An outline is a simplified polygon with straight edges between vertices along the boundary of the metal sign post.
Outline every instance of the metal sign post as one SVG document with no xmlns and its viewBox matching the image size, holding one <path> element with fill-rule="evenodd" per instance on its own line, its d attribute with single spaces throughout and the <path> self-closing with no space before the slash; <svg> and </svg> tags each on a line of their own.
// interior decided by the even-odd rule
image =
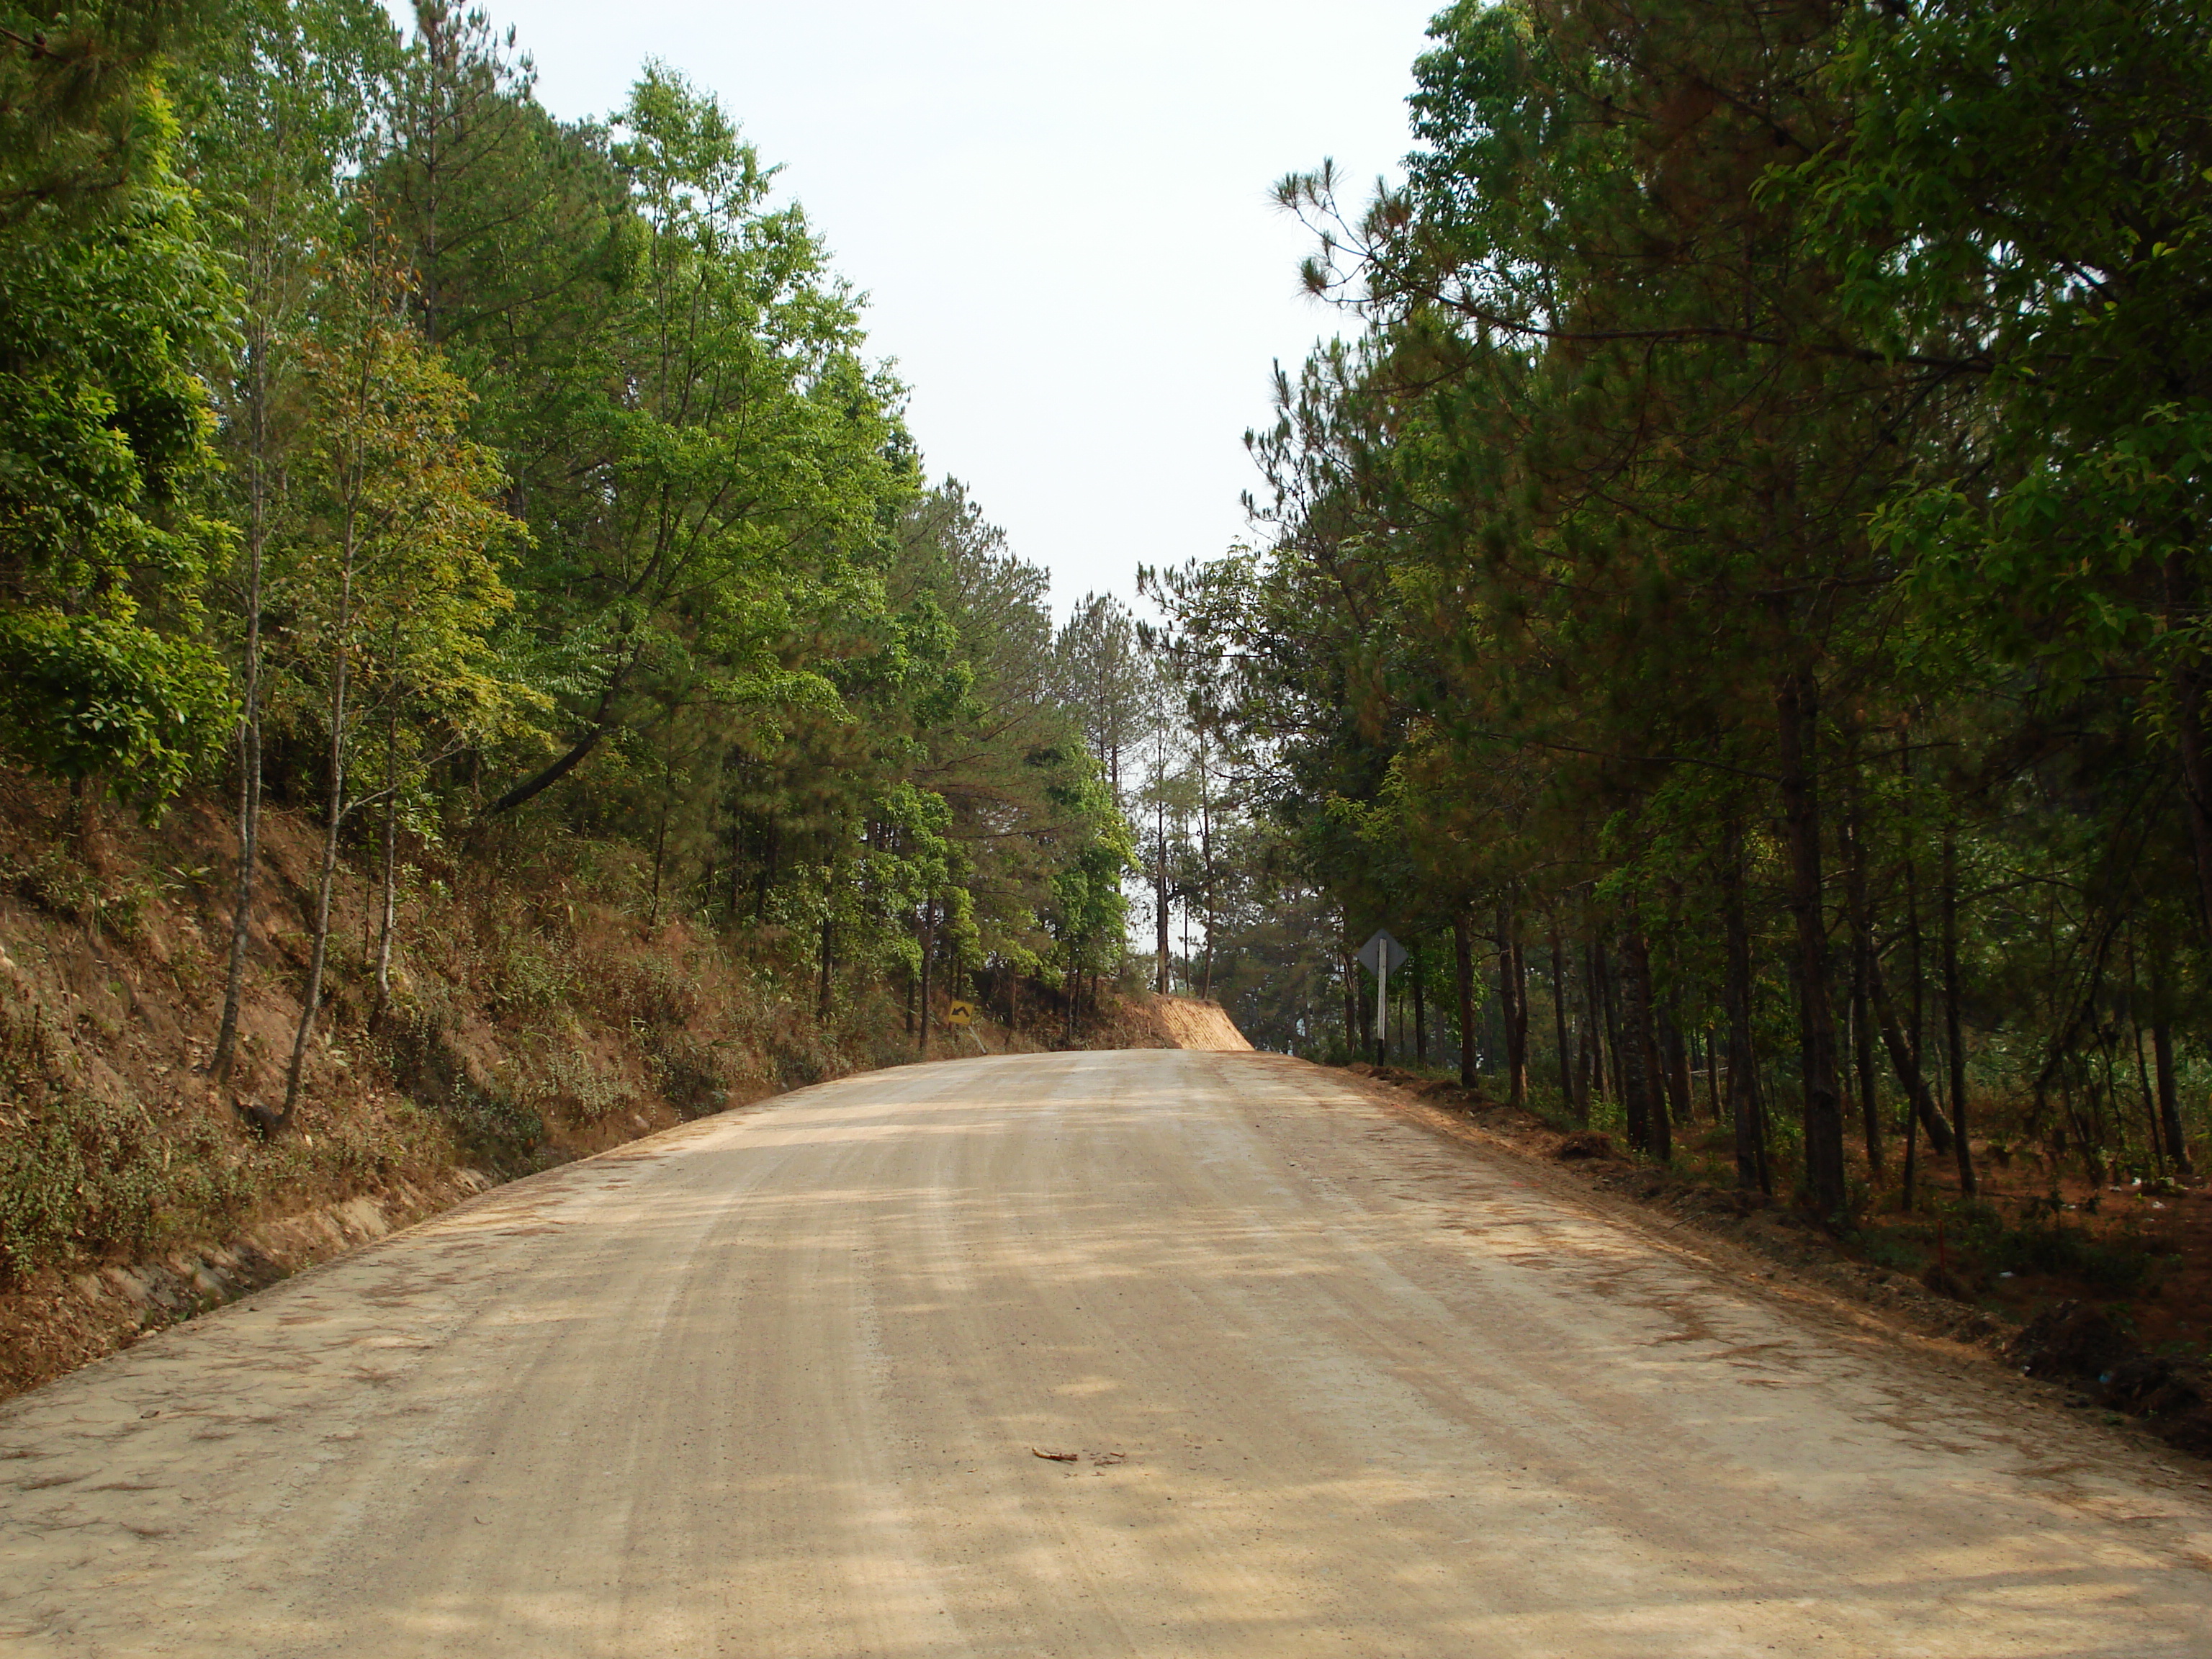
<svg viewBox="0 0 2212 1659">
<path fill-rule="evenodd" d="M 1385 1065 L 1387 1050 L 1388 980 L 1390 973 L 1407 961 L 1408 950 L 1386 930 L 1378 930 L 1358 951 L 1357 960 L 1377 978 L 1375 1065 Z"/>
<path fill-rule="evenodd" d="M 991 1051 L 974 1027 L 977 1012 L 974 1004 L 964 1000 L 955 1000 L 949 1004 L 945 1018 L 946 1024 L 965 1031 L 976 1045 L 980 1053 L 988 1054 Z"/>
</svg>

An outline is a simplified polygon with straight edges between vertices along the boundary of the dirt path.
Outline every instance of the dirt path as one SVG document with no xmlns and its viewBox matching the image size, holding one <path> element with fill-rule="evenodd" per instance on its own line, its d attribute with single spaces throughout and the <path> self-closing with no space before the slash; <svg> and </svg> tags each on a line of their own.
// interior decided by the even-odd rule
<svg viewBox="0 0 2212 1659">
<path fill-rule="evenodd" d="M 1611 1656 L 2203 1655 L 2212 1650 L 2212 1493 L 2143 1462 L 2104 1431 L 1734 1285 L 1503 1158 L 1443 1142 L 1322 1072 L 1269 1055 L 1151 1052 L 997 1058 L 907 1068 L 817 1088 L 517 1184 L 0 1408 L 0 1650 L 10 1655 L 732 1656 L 738 1659 L 930 1656 Z"/>
</svg>

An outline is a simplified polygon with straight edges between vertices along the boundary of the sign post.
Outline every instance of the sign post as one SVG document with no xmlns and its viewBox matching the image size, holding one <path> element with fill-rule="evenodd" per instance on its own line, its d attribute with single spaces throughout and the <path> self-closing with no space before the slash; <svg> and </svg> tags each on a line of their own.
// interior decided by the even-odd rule
<svg viewBox="0 0 2212 1659">
<path fill-rule="evenodd" d="M 990 1051 L 979 1033 L 973 1030 L 977 1012 L 974 1004 L 963 1000 L 955 1000 L 949 1004 L 945 1018 L 948 1024 L 964 1030 L 976 1045 L 980 1053 L 988 1054 Z"/>
<path fill-rule="evenodd" d="M 1408 950 L 1386 930 L 1378 930 L 1358 952 L 1358 961 L 1377 978 L 1375 1065 L 1385 1065 L 1387 1050 L 1388 980 L 1390 973 L 1407 961 Z"/>
</svg>

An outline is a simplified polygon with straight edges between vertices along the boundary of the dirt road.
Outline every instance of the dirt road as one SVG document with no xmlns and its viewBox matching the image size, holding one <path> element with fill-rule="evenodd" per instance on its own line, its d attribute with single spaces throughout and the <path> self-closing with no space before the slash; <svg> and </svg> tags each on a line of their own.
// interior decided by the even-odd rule
<svg viewBox="0 0 2212 1659">
<path fill-rule="evenodd" d="M 2102 1431 L 1742 1287 L 1522 1165 L 1442 1142 L 1324 1073 L 1267 1055 L 1138 1052 L 994 1059 L 908 1068 L 816 1089 L 541 1176 L 137 1347 L 0 1410 L 0 1651 L 7 1654 L 854 1659 L 859 1656 L 1574 1656 L 2198 1655 L 2212 1653 L 2212 1492 L 2134 1459 Z"/>
</svg>

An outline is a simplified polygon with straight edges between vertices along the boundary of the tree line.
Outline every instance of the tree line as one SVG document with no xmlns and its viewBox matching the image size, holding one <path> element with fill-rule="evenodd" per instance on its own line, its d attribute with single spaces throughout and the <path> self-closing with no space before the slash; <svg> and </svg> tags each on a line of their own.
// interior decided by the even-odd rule
<svg viewBox="0 0 2212 1659">
<path fill-rule="evenodd" d="M 1263 544 L 1146 577 L 1170 619 L 1159 648 L 1221 747 L 1248 842 L 1220 949 L 1273 975 L 1237 1012 L 1275 1046 L 1360 1053 L 1372 1015 L 1348 952 L 1382 924 L 1416 944 L 1411 1014 L 1460 1038 L 1462 1067 L 1587 1119 L 1595 1111 L 1662 1159 L 1686 1133 L 1732 1151 L 1739 1177 L 1841 1222 L 1877 1191 L 1908 1205 L 1934 1173 L 1970 1199 L 1988 1160 L 2033 1156 L 2071 1179 L 2187 1176 L 2206 1132 L 2207 944 L 2212 941 L 2212 766 L 2206 746 L 2208 525 L 2212 525 L 2212 18 L 2179 0 L 1742 4 L 1741 0 L 1462 0 L 1437 16 L 1417 70 L 1406 179 L 1358 207 L 1328 167 L 1279 187 L 1318 236 L 1304 278 L 1355 325 L 1278 380 L 1278 420 L 1253 436 Z"/>
<path fill-rule="evenodd" d="M 840 997 L 890 994 L 926 1048 L 932 1000 L 993 973 L 1073 1002 L 1120 966 L 1131 833 L 1084 737 L 1090 636 L 1054 626 L 1043 571 L 1015 555 L 958 482 L 931 483 L 902 416 L 906 388 L 868 352 L 860 298 L 832 269 L 821 236 L 714 96 L 655 62 L 605 120 L 558 120 L 536 100 L 530 59 L 481 13 L 424 0 L 404 31 L 368 0 L 20 0 L 0 25 L 0 744 L 15 763 L 67 783 L 81 799 L 88 857 L 106 801 L 156 813 L 185 791 L 224 791 L 238 841 L 216 1076 L 233 1066 L 267 810 L 311 819 L 321 853 L 302 920 L 309 946 L 280 1123 L 289 1121 L 331 970 L 332 891 L 343 866 L 366 872 L 379 894 L 364 963 L 379 1005 L 406 995 L 406 920 L 430 854 L 467 860 L 518 825 L 627 847 L 647 927 L 683 916 L 738 938 L 825 1014 Z"/>
</svg>

